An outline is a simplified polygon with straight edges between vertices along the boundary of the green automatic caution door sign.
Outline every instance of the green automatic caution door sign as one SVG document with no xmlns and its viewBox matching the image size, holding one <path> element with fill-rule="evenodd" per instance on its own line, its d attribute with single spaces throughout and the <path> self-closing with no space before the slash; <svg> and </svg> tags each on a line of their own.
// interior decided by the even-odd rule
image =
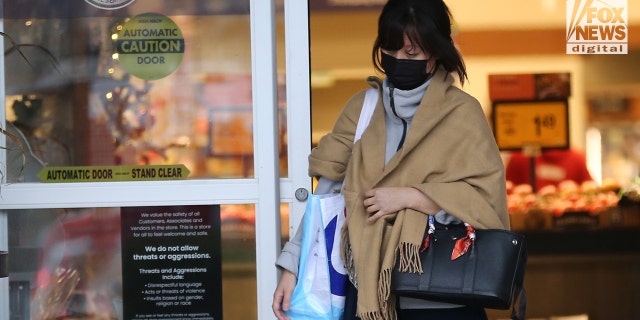
<svg viewBox="0 0 640 320">
<path fill-rule="evenodd" d="M 176 165 L 155 165 L 133 166 L 85 166 L 63 167 L 46 167 L 41 170 L 38 176 L 43 182 L 52 183 L 80 182 L 101 182 L 124 181 L 151 181 L 174 180 L 182 180 L 187 178 L 190 172 L 183 164 Z"/>
<path fill-rule="evenodd" d="M 153 13 L 146 13 L 133 17 L 127 21 L 117 33 L 116 47 L 119 61 L 124 69 L 136 77 L 146 80 L 154 80 L 166 77 L 174 71 L 181 63 L 185 50 L 185 42 L 180 28 L 168 17 Z"/>
</svg>

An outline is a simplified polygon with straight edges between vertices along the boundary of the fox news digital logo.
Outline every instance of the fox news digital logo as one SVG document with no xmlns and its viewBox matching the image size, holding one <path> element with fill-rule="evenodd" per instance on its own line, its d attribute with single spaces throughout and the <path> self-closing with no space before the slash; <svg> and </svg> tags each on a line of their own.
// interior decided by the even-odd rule
<svg viewBox="0 0 640 320">
<path fill-rule="evenodd" d="M 566 23 L 566 31 L 567 35 L 566 50 L 566 54 L 628 54 L 628 30 L 627 19 L 628 15 L 627 0 L 567 0 Z"/>
</svg>

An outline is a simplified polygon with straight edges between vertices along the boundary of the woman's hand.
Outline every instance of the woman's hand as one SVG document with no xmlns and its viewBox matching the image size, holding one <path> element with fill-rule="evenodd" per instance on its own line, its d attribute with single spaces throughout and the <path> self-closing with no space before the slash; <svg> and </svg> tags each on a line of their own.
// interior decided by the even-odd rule
<svg viewBox="0 0 640 320">
<path fill-rule="evenodd" d="M 280 280 L 276 289 L 273 296 L 273 301 L 272 308 L 275 315 L 277 319 L 282 320 L 290 320 L 290 318 L 285 315 L 284 312 L 289 310 L 290 304 L 290 300 L 297 280 L 295 275 L 291 272 L 285 269 L 282 274 Z"/>
<path fill-rule="evenodd" d="M 373 222 L 386 215 L 394 213 L 403 209 L 408 208 L 427 214 L 435 214 L 441 209 L 438 205 L 419 190 L 411 187 L 383 187 L 369 190 L 365 192 L 365 196 L 364 205 L 367 212 L 371 215 L 368 219 L 368 222 Z"/>
</svg>

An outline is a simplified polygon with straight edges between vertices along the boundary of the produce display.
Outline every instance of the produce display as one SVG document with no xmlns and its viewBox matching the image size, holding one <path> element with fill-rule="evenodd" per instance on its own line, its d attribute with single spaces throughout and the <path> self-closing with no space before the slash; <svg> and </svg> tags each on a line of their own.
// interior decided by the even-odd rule
<svg viewBox="0 0 640 320">
<path fill-rule="evenodd" d="M 550 185 L 545 186 L 534 192 L 532 186 L 528 184 L 514 185 L 507 180 L 508 208 L 510 213 L 525 213 L 531 210 L 541 210 L 553 213 L 554 216 L 559 216 L 568 211 L 574 211 L 587 212 L 594 214 L 611 207 L 617 206 L 619 199 L 617 192 L 619 188 L 615 184 L 609 183 L 599 187 L 595 181 L 589 181 L 579 184 L 570 180 L 565 180 L 558 184 L 558 186 Z"/>
<path fill-rule="evenodd" d="M 609 215 L 611 210 L 616 210 L 621 197 L 617 194 L 620 188 L 617 184 L 608 181 L 600 185 L 593 181 L 588 181 L 580 184 L 570 180 L 566 180 L 556 185 L 547 185 L 534 192 L 532 185 L 526 184 L 514 185 L 507 180 L 507 194 L 508 209 L 511 217 L 513 229 L 550 228 L 561 226 L 583 225 L 592 227 L 601 224 L 601 222 L 609 217 L 599 217 L 599 215 Z"/>
</svg>

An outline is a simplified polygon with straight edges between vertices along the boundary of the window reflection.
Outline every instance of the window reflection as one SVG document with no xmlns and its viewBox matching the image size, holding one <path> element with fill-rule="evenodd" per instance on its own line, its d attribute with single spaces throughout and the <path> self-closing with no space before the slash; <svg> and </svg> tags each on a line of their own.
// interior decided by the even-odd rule
<svg viewBox="0 0 640 320">
<path fill-rule="evenodd" d="M 192 0 L 184 1 L 178 6 L 169 1 L 159 0 L 136 2 L 126 8 L 109 11 L 100 10 L 79 2 L 66 13 L 55 9 L 48 11 L 39 5 L 27 10 L 24 1 L 4 1 L 4 31 L 18 46 L 13 46 L 6 40 L 8 49 L 5 55 L 6 98 L 6 117 L 18 140 L 11 149 L 10 182 L 38 181 L 39 166 L 87 166 L 184 164 L 190 172 L 189 179 L 253 177 L 253 161 L 250 23 L 248 1 L 218 1 L 216 6 Z M 148 12 L 156 12 L 167 16 L 179 27 L 184 38 L 185 50 L 181 63 L 174 72 L 161 79 L 145 80 L 132 75 L 123 67 L 116 52 L 116 35 L 129 18 Z M 286 176 L 286 126 L 280 120 L 281 175 Z M 279 111 L 282 121 L 286 111 L 284 97 L 284 77 L 280 76 Z M 31 166 L 23 159 L 25 154 L 33 159 Z M 70 7 L 57 3 L 55 7 Z"/>
<path fill-rule="evenodd" d="M 83 209 L 59 209 L 13 210 L 8 213 L 9 251 L 11 257 L 20 257 L 20 259 L 10 259 L 10 319 L 63 319 L 67 318 L 122 319 L 122 280 L 121 208 L 88 208 Z M 256 319 L 256 285 L 255 206 L 247 204 L 220 205 L 222 273 L 223 318 L 236 319 Z M 283 237 L 287 237 L 288 205 L 283 204 L 281 209 L 283 222 Z"/>
</svg>

